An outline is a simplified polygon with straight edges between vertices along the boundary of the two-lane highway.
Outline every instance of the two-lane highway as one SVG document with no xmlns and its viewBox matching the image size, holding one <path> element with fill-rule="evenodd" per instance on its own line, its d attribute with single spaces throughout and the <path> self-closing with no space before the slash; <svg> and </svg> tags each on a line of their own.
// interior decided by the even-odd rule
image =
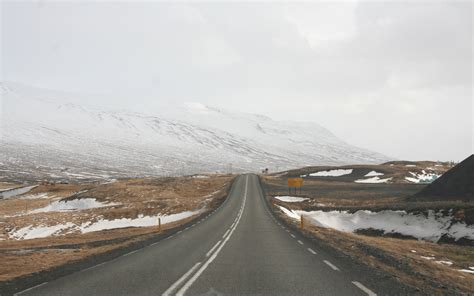
<svg viewBox="0 0 474 296">
<path fill-rule="evenodd" d="M 264 200 L 257 176 L 253 175 L 245 175 L 239 177 L 235 182 L 229 196 L 223 205 L 209 216 L 175 235 L 144 248 L 115 259 L 18 293 L 22 295 L 276 295 L 361 295 L 390 294 L 395 295 L 406 294 L 405 288 L 396 281 L 363 266 L 354 263 L 347 259 L 319 249 L 309 241 L 288 229 L 271 215 Z"/>
</svg>

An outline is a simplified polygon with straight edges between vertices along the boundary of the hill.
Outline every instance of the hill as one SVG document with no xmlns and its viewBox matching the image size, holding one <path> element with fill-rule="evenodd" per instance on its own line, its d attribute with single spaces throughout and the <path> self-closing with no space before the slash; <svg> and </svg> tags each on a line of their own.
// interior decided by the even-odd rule
<svg viewBox="0 0 474 296">
<path fill-rule="evenodd" d="M 1 83 L 0 88 L 3 104 L 3 116 L 1 120 L 0 167 L 8 178 L 57 179 L 100 179 L 107 178 L 191 174 L 199 172 L 254 171 L 267 167 L 272 170 L 303 166 L 310 164 L 329 165 L 355 163 L 378 163 L 389 160 L 384 155 L 349 145 L 318 124 L 274 120 L 265 116 L 227 111 L 195 103 L 178 106 L 166 106 L 153 115 L 86 105 L 79 95 L 28 87 L 14 83 Z"/>
<path fill-rule="evenodd" d="M 442 200 L 463 200 L 474 201 L 474 155 L 472 155 L 445 173 L 439 178 L 423 189 L 412 198 L 415 200 L 424 200 L 428 199 L 431 200 L 435 199 Z"/>
</svg>

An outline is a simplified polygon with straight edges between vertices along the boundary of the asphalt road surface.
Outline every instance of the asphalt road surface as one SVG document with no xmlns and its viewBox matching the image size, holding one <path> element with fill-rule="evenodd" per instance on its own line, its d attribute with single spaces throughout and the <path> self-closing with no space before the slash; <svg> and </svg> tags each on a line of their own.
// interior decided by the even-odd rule
<svg viewBox="0 0 474 296">
<path fill-rule="evenodd" d="M 393 279 L 328 250 L 324 250 L 277 221 L 270 212 L 264 200 L 257 176 L 253 175 L 243 175 L 236 180 L 228 198 L 220 208 L 193 225 L 163 240 L 115 259 L 55 280 L 48 282 L 18 293 L 18 295 L 215 295 L 398 295 L 407 293 L 404 287 Z"/>
</svg>

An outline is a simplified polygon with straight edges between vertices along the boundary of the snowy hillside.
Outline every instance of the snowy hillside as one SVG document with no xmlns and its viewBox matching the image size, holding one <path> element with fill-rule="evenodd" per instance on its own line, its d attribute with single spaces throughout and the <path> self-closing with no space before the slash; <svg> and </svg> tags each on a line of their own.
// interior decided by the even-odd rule
<svg viewBox="0 0 474 296">
<path fill-rule="evenodd" d="M 131 112 L 82 105 L 67 94 L 28 87 L 12 83 L 1 83 L 0 90 L 2 98 L 0 162 L 3 177 L 10 176 L 34 178 L 80 178 L 89 179 L 134 176 L 189 174 L 205 171 L 256 171 L 268 166 L 271 170 L 310 165 L 362 163 L 378 163 L 388 160 L 382 155 L 348 145 L 317 124 L 280 121 L 276 121 L 264 116 L 231 112 L 208 107 L 195 103 L 177 107 L 169 107 L 153 116 Z"/>
</svg>

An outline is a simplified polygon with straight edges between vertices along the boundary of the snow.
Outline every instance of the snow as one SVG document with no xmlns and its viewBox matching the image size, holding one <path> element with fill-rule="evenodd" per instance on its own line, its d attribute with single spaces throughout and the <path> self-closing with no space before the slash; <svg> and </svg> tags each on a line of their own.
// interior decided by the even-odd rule
<svg viewBox="0 0 474 296">
<path fill-rule="evenodd" d="M 407 164 L 409 165 L 406 165 L 406 167 L 416 167 L 416 165 L 411 164 Z"/>
<path fill-rule="evenodd" d="M 411 172 L 409 172 L 411 176 L 412 177 L 405 177 L 406 180 L 411 182 L 414 183 L 431 183 L 442 175 L 435 173 L 428 173 L 424 170 L 423 169 L 421 173 Z"/>
<path fill-rule="evenodd" d="M 365 175 L 365 177 L 368 177 L 381 176 L 385 174 L 379 172 L 373 171 L 370 172 Z"/>
<path fill-rule="evenodd" d="M 455 221 L 452 216 L 443 216 L 439 213 L 432 211 L 428 211 L 428 215 L 408 213 L 404 211 L 397 211 L 387 210 L 378 212 L 374 212 L 365 210 L 360 210 L 354 213 L 350 213 L 346 211 L 331 211 L 327 212 L 319 210 L 313 211 L 290 210 L 280 207 L 285 214 L 292 218 L 298 219 L 299 216 L 303 215 L 310 218 L 315 225 L 322 227 L 335 229 L 346 232 L 353 232 L 359 229 L 374 229 L 383 230 L 385 234 L 390 233 L 398 233 L 403 235 L 412 236 L 419 239 L 436 242 L 444 235 L 449 236 L 457 240 L 463 237 L 474 241 L 474 225 L 467 225 L 462 222 Z"/>
<path fill-rule="evenodd" d="M 31 225 L 20 229 L 10 234 L 10 238 L 11 237 L 18 240 L 21 239 L 27 239 L 42 238 L 51 236 L 56 235 L 61 232 L 75 226 L 75 224 L 69 222 L 65 224 L 60 224 L 52 226 L 42 226 L 34 227 Z"/>
<path fill-rule="evenodd" d="M 274 198 L 284 202 L 302 202 L 308 200 L 309 198 L 296 197 L 292 196 L 275 196 Z"/>
<path fill-rule="evenodd" d="M 278 206 L 282 212 L 291 218 L 295 219 L 299 219 L 298 220 L 302 217 L 301 216 L 297 214 L 293 211 L 285 208 L 286 207 Z"/>
<path fill-rule="evenodd" d="M 444 260 L 438 260 L 440 261 L 436 261 L 436 263 L 449 266 L 453 265 L 453 262 Z"/>
<path fill-rule="evenodd" d="M 377 176 L 375 177 L 364 179 L 355 180 L 356 183 L 370 183 L 374 184 L 379 183 L 386 183 L 392 179 L 391 177 L 389 178 L 381 179 Z"/>
<path fill-rule="evenodd" d="M 38 186 L 36 185 L 32 185 L 34 186 L 28 186 L 11 190 L 0 192 L 0 200 L 1 198 L 5 199 L 9 198 L 26 193 L 33 189 L 34 188 Z"/>
<path fill-rule="evenodd" d="M 428 260 L 433 260 L 436 258 L 434 257 L 428 256 L 430 257 L 426 256 L 419 256 L 423 259 Z"/>
<path fill-rule="evenodd" d="M 42 208 L 36 209 L 29 212 L 34 213 L 64 211 L 81 210 L 98 208 L 116 205 L 118 204 L 113 203 L 105 203 L 97 201 L 95 198 L 86 198 L 82 199 L 77 199 L 65 201 L 55 201 L 48 205 Z"/>
<path fill-rule="evenodd" d="M 337 177 L 351 174 L 353 170 L 351 169 L 334 169 L 336 170 L 321 171 L 309 174 L 309 176 L 318 177 Z"/>
<path fill-rule="evenodd" d="M 59 224 L 51 226 L 47 226 L 43 225 L 37 226 L 30 225 L 17 230 L 15 229 L 9 233 L 9 236 L 14 239 L 27 239 L 42 238 L 52 236 L 59 235 L 67 231 L 68 232 L 79 231 L 82 233 L 86 233 L 103 230 L 130 227 L 137 227 L 158 226 L 158 218 L 161 218 L 161 223 L 164 224 L 173 222 L 187 218 L 201 213 L 203 209 L 193 211 L 186 211 L 179 213 L 168 215 L 145 216 L 140 215 L 136 218 L 124 218 L 111 220 L 101 219 L 94 222 L 89 221 L 78 225 L 70 222 L 63 224 Z"/>
<path fill-rule="evenodd" d="M 193 175 L 192 178 L 203 179 L 211 178 L 209 176 L 203 175 Z"/>
<path fill-rule="evenodd" d="M 40 193 L 36 194 L 32 194 L 23 196 L 18 199 L 22 199 L 29 200 L 36 199 L 45 199 L 53 197 L 54 196 L 49 196 L 48 193 Z"/>
<path fill-rule="evenodd" d="M 458 271 L 462 272 L 474 274 L 474 270 L 465 269 L 461 269 Z"/>
<path fill-rule="evenodd" d="M 96 231 L 111 229 L 131 227 L 137 227 L 158 226 L 158 218 L 161 218 L 161 223 L 164 224 L 184 219 L 199 214 L 201 210 L 195 211 L 187 211 L 175 214 L 170 215 L 158 216 L 140 216 L 134 219 L 126 218 L 117 219 L 111 220 L 107 220 L 101 219 L 96 222 L 92 223 L 88 222 L 81 225 L 80 228 L 82 233 L 86 233 Z"/>
<path fill-rule="evenodd" d="M 184 108 L 176 104 L 163 105 L 143 113 L 86 105 L 85 101 L 93 102 L 86 96 L 47 90 L 1 81 L 0 85 L 8 85 L 11 91 L 2 96 L 3 107 L 1 160 L 0 169 L 9 169 L 11 175 L 19 175 L 20 168 L 23 173 L 37 177 L 55 175 L 59 180 L 80 179 L 96 179 L 100 180 L 133 176 L 193 175 L 201 172 L 256 171 L 269 166 L 270 171 L 282 171 L 307 163 L 323 165 L 339 165 L 351 163 L 380 163 L 388 160 L 386 156 L 349 145 L 335 136 L 327 129 L 315 123 L 295 122 L 273 119 L 263 116 L 219 109 L 197 104 L 188 105 Z M 237 164 L 231 169 L 230 163 Z M 21 147 L 21 159 L 18 151 Z"/>
</svg>

